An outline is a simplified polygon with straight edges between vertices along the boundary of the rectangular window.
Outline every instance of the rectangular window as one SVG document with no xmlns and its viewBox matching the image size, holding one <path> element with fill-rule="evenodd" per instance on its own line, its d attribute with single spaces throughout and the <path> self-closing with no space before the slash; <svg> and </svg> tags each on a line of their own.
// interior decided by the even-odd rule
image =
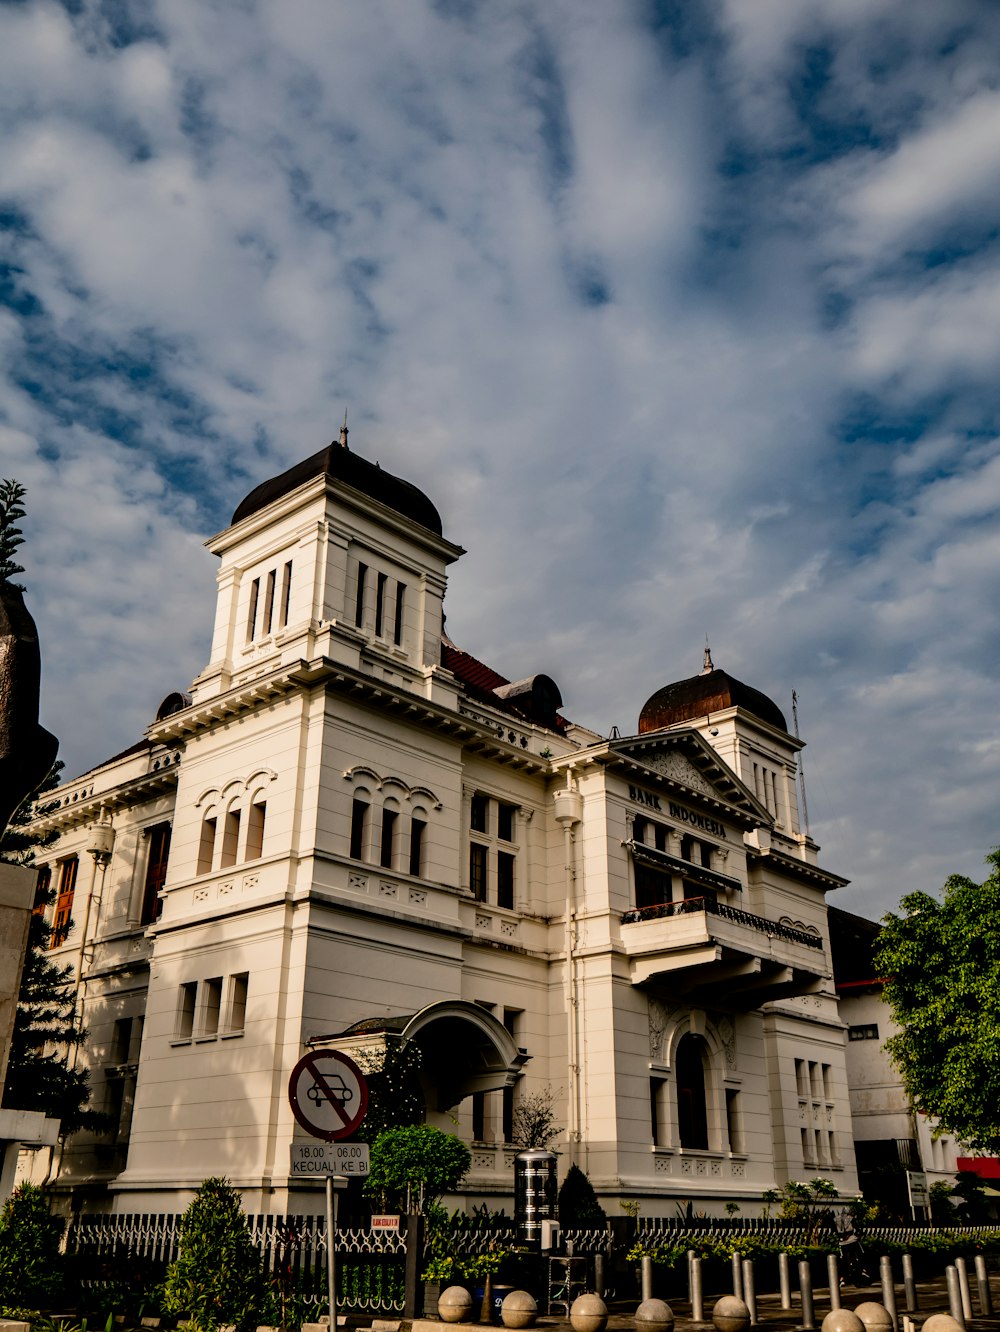
<svg viewBox="0 0 1000 1332">
<path fill-rule="evenodd" d="M 276 570 L 271 570 L 266 576 L 265 593 L 262 622 L 262 635 L 266 637 L 271 634 L 272 630 L 276 577 Z"/>
<path fill-rule="evenodd" d="M 64 943 L 70 929 L 73 903 L 79 863 L 78 858 L 74 856 L 60 862 L 56 904 L 50 941 L 50 947 L 57 947 Z"/>
<path fill-rule="evenodd" d="M 414 876 L 420 876 L 422 872 L 424 834 L 427 823 L 414 817 L 411 821 L 411 830 L 409 856 L 409 873 Z"/>
<path fill-rule="evenodd" d="M 203 820 L 201 831 L 196 874 L 210 873 L 213 867 L 214 852 L 217 824 L 216 818 L 212 817 Z"/>
<path fill-rule="evenodd" d="M 132 1021 L 130 1017 L 116 1019 L 114 1023 L 110 1052 L 110 1062 L 115 1065 L 128 1063 L 131 1046 L 132 1032 Z"/>
<path fill-rule="evenodd" d="M 393 637 L 396 645 L 400 645 L 402 641 L 405 586 L 402 582 L 397 582 L 396 589 L 396 597 L 394 619 L 394 630 Z"/>
<path fill-rule="evenodd" d="M 819 1065 L 814 1061 L 809 1061 L 808 1067 L 809 1071 L 809 1086 L 812 1096 L 818 1098 L 821 1094 L 821 1088 L 819 1078 Z"/>
<path fill-rule="evenodd" d="M 245 860 L 251 860 L 259 859 L 263 853 L 264 832 L 266 815 L 266 802 L 254 802 L 248 811 L 247 840 L 245 852 Z"/>
<path fill-rule="evenodd" d="M 280 629 L 287 626 L 289 613 L 292 569 L 292 562 L 290 561 L 284 564 L 278 624 Z"/>
<path fill-rule="evenodd" d="M 221 1013 L 222 991 L 222 977 L 216 977 L 204 981 L 201 988 L 201 1002 L 202 1006 L 199 1024 L 199 1035 L 203 1037 L 212 1037 L 218 1034 Z"/>
<path fill-rule="evenodd" d="M 861 1024 L 848 1027 L 848 1039 L 854 1041 L 878 1039 L 879 1035 L 877 1024 Z"/>
<path fill-rule="evenodd" d="M 497 856 L 497 906 L 512 910 L 514 906 L 514 876 L 515 856 L 510 853 L 498 851 Z"/>
<path fill-rule="evenodd" d="M 476 832 L 489 833 L 489 797 L 477 793 L 472 796 L 471 803 L 471 829 Z"/>
<path fill-rule="evenodd" d="M 391 868 L 393 863 L 394 832 L 398 816 L 397 811 L 387 808 L 383 809 L 380 844 L 380 863 L 383 867 Z"/>
<path fill-rule="evenodd" d="M 730 1151 L 739 1153 L 743 1151 L 742 1129 L 740 1111 L 740 1093 L 738 1089 L 727 1088 L 725 1092 L 727 1126 Z"/>
<path fill-rule="evenodd" d="M 374 630 L 376 637 L 381 637 L 383 633 L 383 624 L 387 575 L 381 572 L 377 574 Z"/>
<path fill-rule="evenodd" d="M 52 872 L 50 867 L 46 865 L 39 868 L 37 873 L 33 913 L 44 917 L 48 906 L 51 887 Z"/>
<path fill-rule="evenodd" d="M 665 1147 L 669 1145 L 669 1129 L 667 1116 L 668 1094 L 668 1083 L 666 1079 L 654 1076 L 650 1078 L 650 1121 L 651 1139 L 653 1147 Z"/>
<path fill-rule="evenodd" d="M 248 973 L 240 973 L 230 977 L 228 1007 L 225 1025 L 226 1032 L 230 1034 L 242 1033 L 245 1028 L 247 1000 L 248 996 Z"/>
<path fill-rule="evenodd" d="M 355 622 L 358 627 L 363 627 L 365 604 L 365 590 L 368 571 L 368 565 L 358 562 L 355 616 Z"/>
<path fill-rule="evenodd" d="M 812 1164 L 812 1154 L 810 1140 L 810 1132 L 805 1127 L 800 1128 L 801 1148 L 803 1160 L 803 1164 Z"/>
<path fill-rule="evenodd" d="M 194 982 L 183 983 L 179 988 L 176 1027 L 176 1040 L 190 1040 L 193 1033 L 198 984 Z"/>
<path fill-rule="evenodd" d="M 794 1059 L 795 1076 L 797 1093 L 800 1098 L 804 1098 L 808 1093 L 806 1078 L 805 1062 L 800 1059 Z"/>
<path fill-rule="evenodd" d="M 486 1110 L 487 1106 L 486 1099 L 486 1093 L 475 1091 L 472 1095 L 472 1135 L 473 1141 L 482 1142 L 486 1141 L 486 1125 L 487 1117 Z"/>
<path fill-rule="evenodd" d="M 252 642 L 255 636 L 256 620 L 259 596 L 260 579 L 256 578 L 251 582 L 246 635 L 247 642 Z"/>
<path fill-rule="evenodd" d="M 828 1100 L 831 1095 L 831 1066 L 827 1064 L 821 1064 L 821 1074 L 823 1094 Z"/>
<path fill-rule="evenodd" d="M 147 925 L 158 919 L 162 908 L 161 894 L 163 890 L 166 876 L 171 834 L 171 826 L 167 822 L 155 826 L 147 831 L 147 861 L 139 921 L 140 925 Z"/>
<path fill-rule="evenodd" d="M 515 818 L 516 806 L 498 802 L 498 830 L 497 835 L 500 840 L 510 842 L 514 841 Z"/>
<path fill-rule="evenodd" d="M 355 798 L 352 807 L 350 850 L 350 857 L 360 860 L 365 858 L 365 839 L 369 806 L 365 801 Z"/>
<path fill-rule="evenodd" d="M 234 865 L 237 859 L 241 818 L 241 812 L 237 809 L 231 809 L 225 816 L 223 839 L 220 861 L 220 868 Z"/>
<path fill-rule="evenodd" d="M 470 846 L 470 888 L 474 898 L 478 901 L 485 902 L 487 893 L 487 847 L 473 842 Z"/>
</svg>

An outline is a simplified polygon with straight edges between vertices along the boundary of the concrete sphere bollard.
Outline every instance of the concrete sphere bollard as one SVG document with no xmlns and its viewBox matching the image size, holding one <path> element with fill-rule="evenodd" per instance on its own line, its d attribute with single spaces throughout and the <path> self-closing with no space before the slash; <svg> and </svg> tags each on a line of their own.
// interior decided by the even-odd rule
<svg viewBox="0 0 1000 1332">
<path fill-rule="evenodd" d="M 636 1332 L 672 1332 L 674 1324 L 674 1314 L 670 1307 L 665 1301 L 655 1298 L 650 1298 L 642 1302 L 638 1307 L 635 1314 L 635 1320 Z"/>
<path fill-rule="evenodd" d="M 961 1326 L 953 1316 L 941 1313 L 933 1315 L 925 1320 L 923 1327 L 924 1332 L 962 1332 Z"/>
<path fill-rule="evenodd" d="M 750 1311 L 744 1301 L 733 1295 L 724 1296 L 716 1302 L 712 1312 L 712 1323 L 718 1332 L 747 1332 L 750 1326 Z"/>
<path fill-rule="evenodd" d="M 883 1305 L 873 1301 L 869 1301 L 856 1306 L 854 1312 L 861 1321 L 866 1332 L 893 1332 L 893 1319 L 888 1309 Z M 946 1332 L 943 1328 L 938 1332 Z"/>
<path fill-rule="evenodd" d="M 503 1299 L 501 1306 L 501 1319 L 504 1327 L 512 1329 L 522 1329 L 534 1327 L 537 1316 L 537 1305 L 535 1300 L 528 1292 L 520 1290 L 514 1290 Z"/>
<path fill-rule="evenodd" d="M 821 1332 L 865 1332 L 865 1325 L 856 1313 L 846 1308 L 841 1308 L 828 1312 L 822 1321 Z"/>
<path fill-rule="evenodd" d="M 572 1303 L 569 1316 L 571 1325 L 575 1332 L 604 1332 L 608 1319 L 608 1311 L 604 1301 L 596 1294 L 588 1293 L 580 1296 Z"/>
<path fill-rule="evenodd" d="M 457 1286 L 452 1286 L 445 1289 L 438 1298 L 438 1315 L 442 1322 L 457 1323 L 465 1321 L 470 1315 L 473 1304 L 472 1296 L 465 1287 Z"/>
</svg>

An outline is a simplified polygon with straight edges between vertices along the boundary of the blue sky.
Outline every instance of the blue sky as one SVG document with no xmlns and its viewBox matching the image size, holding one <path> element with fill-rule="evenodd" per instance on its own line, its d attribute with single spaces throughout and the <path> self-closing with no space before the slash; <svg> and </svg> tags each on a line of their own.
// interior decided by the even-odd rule
<svg viewBox="0 0 1000 1332">
<path fill-rule="evenodd" d="M 461 0 L 107 0 L 0 4 L 0 367 L 0 470 L 29 486 L 25 579 L 44 643 L 44 723 L 59 735 L 69 772 L 80 771 L 136 739 L 167 692 L 186 685 L 207 659 L 215 567 L 202 545 L 254 484 L 333 439 L 347 407 L 353 448 L 425 488 L 468 553 L 453 571 L 446 606 L 453 639 L 513 679 L 541 669 L 559 681 L 569 715 L 601 731 L 633 731 L 641 704 L 661 684 L 697 672 L 707 633 L 716 663 L 771 695 L 787 713 L 797 690 L 812 830 L 827 866 L 853 879 L 838 904 L 876 916 L 913 888 L 936 889 L 950 871 L 976 876 L 998 836 L 1000 273 L 1000 8 L 959 0 L 551 0 L 500 4 Z"/>
</svg>

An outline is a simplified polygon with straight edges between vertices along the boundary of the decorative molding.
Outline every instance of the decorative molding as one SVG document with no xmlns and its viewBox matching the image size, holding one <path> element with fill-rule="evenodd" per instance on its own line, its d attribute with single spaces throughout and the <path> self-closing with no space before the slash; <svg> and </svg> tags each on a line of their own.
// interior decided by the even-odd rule
<svg viewBox="0 0 1000 1332">
<path fill-rule="evenodd" d="M 484 913 L 477 912 L 475 918 L 476 928 L 486 930 L 492 930 L 492 917 Z"/>
<path fill-rule="evenodd" d="M 684 786 L 691 790 L 710 797 L 716 801 L 719 797 L 719 790 L 683 756 L 676 753 L 666 753 L 652 754 L 642 753 L 633 756 L 643 765 Z"/>
</svg>

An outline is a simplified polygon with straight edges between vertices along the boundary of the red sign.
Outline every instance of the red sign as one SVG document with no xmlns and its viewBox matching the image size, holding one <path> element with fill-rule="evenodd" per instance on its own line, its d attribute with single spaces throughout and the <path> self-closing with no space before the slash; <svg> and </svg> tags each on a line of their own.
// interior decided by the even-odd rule
<svg viewBox="0 0 1000 1332">
<path fill-rule="evenodd" d="M 290 1076 L 288 1092 L 290 1105 L 296 1121 L 312 1136 L 334 1142 L 349 1137 L 354 1133 L 364 1118 L 368 1103 L 368 1088 L 363 1073 L 350 1058 L 335 1050 L 317 1050 L 309 1053 L 299 1060 Z"/>
</svg>

